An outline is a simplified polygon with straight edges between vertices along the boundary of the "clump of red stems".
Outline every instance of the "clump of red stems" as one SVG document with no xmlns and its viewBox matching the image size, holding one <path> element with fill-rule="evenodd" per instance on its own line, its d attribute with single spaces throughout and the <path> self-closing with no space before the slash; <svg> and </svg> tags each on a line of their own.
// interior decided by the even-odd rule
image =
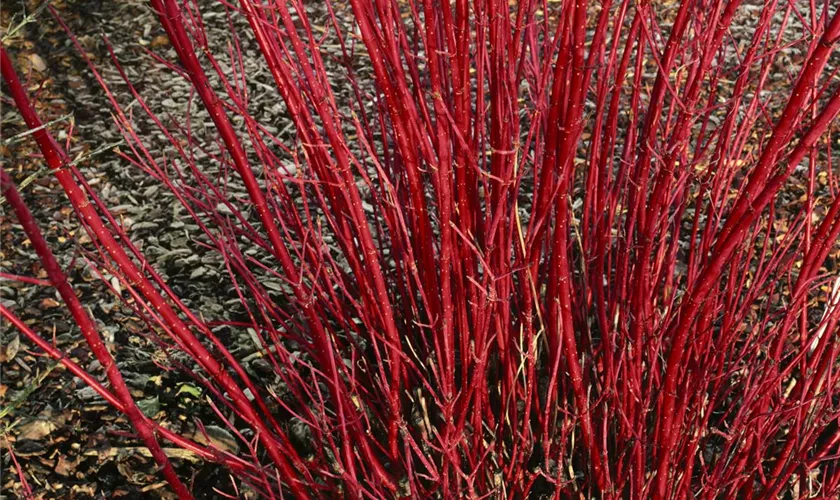
<svg viewBox="0 0 840 500">
<path fill-rule="evenodd" d="M 775 498 L 784 491 L 828 499 L 840 491 L 839 278 L 825 267 L 838 254 L 840 199 L 833 169 L 840 107 L 840 13 L 835 2 L 712 0 L 678 2 L 489 0 L 361 1 L 319 7 L 321 27 L 303 0 L 220 3 L 231 19 L 227 54 L 207 34 L 197 2 L 150 1 L 177 59 L 155 56 L 172 79 L 186 79 L 213 128 L 214 143 L 190 132 L 190 116 L 160 118 L 112 59 L 126 81 L 119 92 L 89 64 L 109 100 L 126 145 L 117 154 L 171 191 L 198 228 L 193 240 L 218 253 L 248 321 L 206 317 L 185 305 L 134 244 L 39 119 L 4 50 L 1 61 L 5 86 L 96 248 L 88 259 L 121 284 L 121 297 L 144 321 L 160 349 L 204 386 L 219 420 L 243 440 L 241 456 L 191 442 L 140 413 L 88 310 L 79 301 L 8 174 L 2 174 L 2 192 L 109 381 L 106 388 L 3 306 L 1 315 L 128 417 L 176 493 L 190 496 L 160 445 L 165 440 L 219 463 L 267 497 L 523 498 L 542 494 L 567 498 Z M 281 139 L 254 118 L 243 61 L 245 44 L 258 53 L 276 97 L 284 106 L 295 135 Z M 249 372 L 211 328 L 212 323 L 252 329 L 285 396 Z M 169 143 L 165 151 L 133 127 L 126 103 L 155 123 Z M 305 425 L 307 442 L 292 442 L 288 432 L 290 418 Z M 215 173 L 195 157 L 198 150 L 213 160 Z M 283 281 L 279 292 L 263 286 L 267 277 Z"/>
</svg>

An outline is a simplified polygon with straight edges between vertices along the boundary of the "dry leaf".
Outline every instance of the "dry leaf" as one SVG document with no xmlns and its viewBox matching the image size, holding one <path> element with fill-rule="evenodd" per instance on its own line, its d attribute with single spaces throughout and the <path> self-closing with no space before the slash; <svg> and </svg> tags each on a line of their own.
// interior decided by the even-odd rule
<svg viewBox="0 0 840 500">
<path fill-rule="evenodd" d="M 156 37 L 151 41 L 150 46 L 154 48 L 155 47 L 165 46 L 169 44 L 169 40 L 167 36 L 165 35 L 161 35 Z"/>
<path fill-rule="evenodd" d="M 39 55 L 33 53 L 28 55 L 29 62 L 34 70 L 38 72 L 44 72 L 47 70 L 47 66 L 45 62 Z"/>
<path fill-rule="evenodd" d="M 40 305 L 42 309 L 49 309 L 59 307 L 61 304 L 57 301 L 54 299 L 50 298 L 46 298 L 42 300 Z"/>
<path fill-rule="evenodd" d="M 18 427 L 19 433 L 17 437 L 20 440 L 40 440 L 47 436 L 57 429 L 56 424 L 49 420 L 38 418 L 36 418 Z"/>
<path fill-rule="evenodd" d="M 218 448 L 218 449 L 236 454 L 239 450 L 239 445 L 234 437 L 226 430 L 216 426 L 208 425 L 204 427 L 204 433 L 200 430 L 196 429 L 194 433 L 189 437 L 198 443 Z"/>
<path fill-rule="evenodd" d="M 64 476 L 68 476 L 74 472 L 75 472 L 76 468 L 80 461 L 81 457 L 76 457 L 72 460 L 67 459 L 64 455 L 58 455 L 58 461 L 54 469 L 55 472 L 59 474 Z"/>
<path fill-rule="evenodd" d="M 19 336 L 16 331 L 10 340 L 2 349 L 0 353 L 0 359 L 3 362 L 8 362 L 13 361 L 15 357 L 20 348 L 20 341 Z"/>
</svg>

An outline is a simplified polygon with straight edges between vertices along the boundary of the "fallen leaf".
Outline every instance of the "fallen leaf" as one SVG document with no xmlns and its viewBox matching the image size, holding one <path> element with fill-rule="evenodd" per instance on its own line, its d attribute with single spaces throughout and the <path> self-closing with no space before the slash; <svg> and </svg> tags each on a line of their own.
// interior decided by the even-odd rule
<svg viewBox="0 0 840 500">
<path fill-rule="evenodd" d="M 68 476 L 74 472 L 76 468 L 80 461 L 80 457 L 76 457 L 75 459 L 71 460 L 67 459 L 64 455 L 58 455 L 58 461 L 54 469 L 55 472 L 59 474 L 64 476 Z"/>
<path fill-rule="evenodd" d="M 221 450 L 237 454 L 239 451 L 239 445 L 235 437 L 226 430 L 217 426 L 211 425 L 204 426 L 204 432 L 198 429 L 189 437 L 197 443 L 215 447 Z"/>
<path fill-rule="evenodd" d="M 179 390 L 177 391 L 176 395 L 181 395 L 179 394 L 185 393 L 193 396 L 200 399 L 201 394 L 201 390 L 193 385 L 184 383 L 186 384 L 180 384 Z"/>
<path fill-rule="evenodd" d="M 46 71 L 47 67 L 45 61 L 38 55 L 34 53 L 28 55 L 29 61 L 33 69 L 40 73 Z"/>
<path fill-rule="evenodd" d="M 40 440 L 52 433 L 57 427 L 53 422 L 45 419 L 37 418 L 19 426 L 18 429 L 19 432 L 17 438 L 20 440 Z"/>
<path fill-rule="evenodd" d="M 150 44 L 151 47 L 156 47 L 169 45 L 169 40 L 167 36 L 165 35 L 159 35 L 152 40 Z"/>
<path fill-rule="evenodd" d="M 16 331 L 10 340 L 7 344 L 3 346 L 2 351 L 0 351 L 0 361 L 4 362 L 8 362 L 13 360 L 19 350 L 20 346 L 20 341 L 19 336 Z"/>
<path fill-rule="evenodd" d="M 36 457 L 44 454 L 46 451 L 45 447 L 41 444 L 35 441 L 27 440 L 16 444 L 14 451 L 18 457 Z"/>
<path fill-rule="evenodd" d="M 137 406 L 145 416 L 152 418 L 160 411 L 160 404 L 159 399 L 156 395 L 155 397 L 142 400 L 137 402 Z"/>
<path fill-rule="evenodd" d="M 40 305 L 42 309 L 50 309 L 58 307 L 61 305 L 59 302 L 54 299 L 50 298 L 46 298 L 42 300 Z"/>
</svg>

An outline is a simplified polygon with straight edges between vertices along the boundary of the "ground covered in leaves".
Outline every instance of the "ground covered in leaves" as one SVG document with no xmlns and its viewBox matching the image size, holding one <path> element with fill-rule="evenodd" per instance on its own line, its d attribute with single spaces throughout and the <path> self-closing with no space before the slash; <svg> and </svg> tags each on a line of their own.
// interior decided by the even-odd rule
<svg viewBox="0 0 840 500">
<path fill-rule="evenodd" d="M 31 94 L 44 121 L 56 121 L 49 127 L 129 234 L 188 305 L 207 314 L 236 318 L 238 300 L 231 290 L 218 286 L 223 269 L 214 255 L 206 255 L 190 241 L 173 197 L 139 170 L 128 166 L 115 154 L 122 142 L 111 118 L 112 108 L 58 21 L 36 1 L 4 2 L 2 14 L 3 42 Z M 3 328 L 0 443 L 3 449 L 2 491 L 16 497 L 22 494 L 20 471 L 34 492 L 41 498 L 167 498 L 172 496 L 139 439 L 133 437 L 127 420 L 112 410 L 98 395 L 56 363 L 33 350 L 12 329 Z M 196 418 L 211 424 L 214 420 L 196 383 L 180 372 L 161 369 L 155 346 L 143 336 L 145 326 L 103 283 L 85 258 L 94 249 L 57 182 L 48 172 L 34 144 L 16 110 L 4 96 L 2 111 L 2 168 L 10 172 L 83 303 L 90 308 L 142 410 L 157 421 L 200 442 L 210 439 L 223 450 L 238 446 L 225 430 L 209 425 L 206 435 L 195 428 Z M 183 113 L 190 99 L 188 84 L 151 59 L 146 48 L 174 61 L 175 56 L 153 13 L 145 1 L 50 1 L 111 85 L 121 80 L 109 61 L 108 42 L 133 82 L 151 104 L 176 116 Z M 54 289 L 5 279 L 0 285 L 1 300 L 42 336 L 50 338 L 79 364 L 106 381 Z M 9 274 L 47 278 L 21 229 L 4 204 L 0 232 L 0 267 Z M 221 470 L 177 449 L 169 449 L 181 474 L 201 497 L 216 497 L 219 491 L 250 496 Z M 223 325 L 215 333 L 241 348 L 233 352 L 243 360 L 257 350 L 245 331 L 239 339 Z M 266 102 L 261 118 L 265 124 L 277 123 L 281 109 Z M 224 31 L 226 19 L 210 15 L 208 24 Z M 258 371 L 263 367 L 258 356 L 251 356 L 245 368 Z M 139 112 L 137 128 L 152 127 Z M 25 13 L 34 18 L 21 26 Z M 125 86 L 113 90 L 125 93 Z"/>
</svg>

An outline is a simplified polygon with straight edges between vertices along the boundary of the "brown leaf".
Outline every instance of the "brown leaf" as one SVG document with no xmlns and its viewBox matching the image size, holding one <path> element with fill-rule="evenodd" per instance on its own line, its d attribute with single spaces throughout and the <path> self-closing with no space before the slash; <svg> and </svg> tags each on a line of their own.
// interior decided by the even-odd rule
<svg viewBox="0 0 840 500">
<path fill-rule="evenodd" d="M 157 47 L 169 45 L 169 40 L 167 36 L 165 35 L 161 35 L 156 37 L 151 41 L 150 46 L 154 48 L 155 47 Z"/>
<path fill-rule="evenodd" d="M 47 66 L 44 60 L 38 55 L 34 53 L 28 55 L 29 61 L 33 69 L 39 73 L 47 71 Z"/>
<path fill-rule="evenodd" d="M 239 445 L 236 439 L 231 433 L 224 429 L 213 425 L 208 425 L 204 427 L 204 433 L 200 430 L 196 429 L 190 437 L 198 443 L 214 447 L 235 454 L 239 452 Z"/>
<path fill-rule="evenodd" d="M 18 440 L 40 440 L 52 433 L 57 427 L 52 421 L 40 418 L 37 418 L 23 424 L 18 427 Z"/>
<path fill-rule="evenodd" d="M 55 472 L 59 474 L 64 476 L 68 476 L 72 474 L 75 470 L 81 459 L 81 457 L 76 457 L 71 460 L 67 458 L 63 455 L 58 455 L 58 461 L 54 469 Z"/>
<path fill-rule="evenodd" d="M 46 298 L 41 301 L 40 305 L 42 309 L 50 309 L 58 307 L 61 305 L 59 302 L 54 299 L 50 298 Z"/>
</svg>

